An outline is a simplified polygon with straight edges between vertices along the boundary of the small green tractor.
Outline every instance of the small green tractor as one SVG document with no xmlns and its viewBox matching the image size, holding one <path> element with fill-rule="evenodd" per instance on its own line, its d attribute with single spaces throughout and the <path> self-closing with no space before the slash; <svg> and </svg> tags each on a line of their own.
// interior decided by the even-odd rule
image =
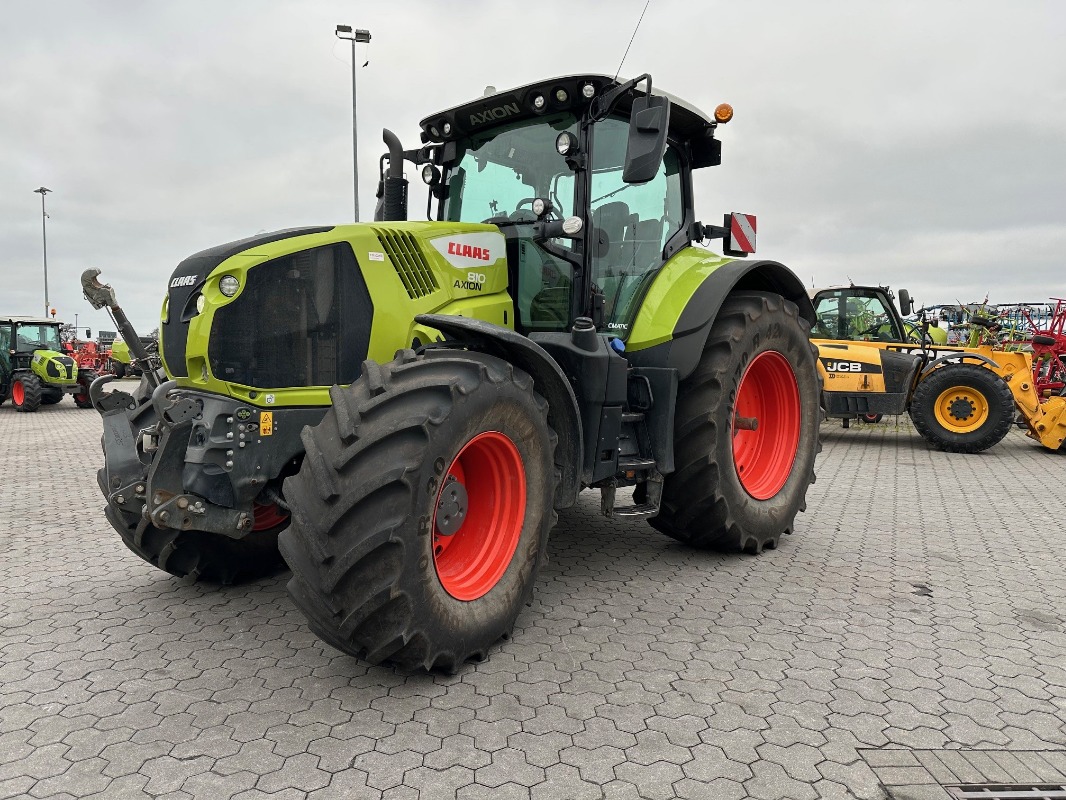
<svg viewBox="0 0 1066 800">
<path fill-rule="evenodd" d="M 159 372 L 147 368 L 139 390 L 109 392 L 105 376 L 92 387 L 92 400 L 103 416 L 105 464 L 99 475 L 108 519 L 134 553 L 171 574 L 224 583 L 255 578 L 288 563 L 290 595 L 323 641 L 368 661 L 451 671 L 509 635 L 534 583 L 558 511 L 573 506 L 583 488 L 600 490 L 602 514 L 619 521 L 641 520 L 686 545 L 757 553 L 776 544 L 804 507 L 818 446 L 820 384 L 809 333 L 815 314 L 801 281 L 780 262 L 722 257 L 698 244 L 722 237 L 727 256 L 754 252 L 755 219 L 727 214 L 723 225 L 701 225 L 693 207 L 692 172 L 721 163 L 716 128 L 733 114 L 724 104 L 711 117 L 675 97 L 653 93 L 649 74 L 630 81 L 583 73 L 489 94 L 423 119 L 420 148 L 407 150 L 386 130 L 375 222 L 281 230 L 203 250 L 181 262 L 171 276 L 161 315 Z M 139 364 L 151 362 L 97 269 L 82 275 L 87 299 L 111 309 Z M 426 221 L 409 221 L 405 161 L 418 167 L 427 186 Z"/>
<path fill-rule="evenodd" d="M 60 323 L 46 318 L 19 316 L 0 316 L 0 405 L 10 398 L 15 409 L 22 412 L 35 412 L 40 406 L 58 403 L 65 394 L 71 394 L 78 408 L 90 408 L 89 387 L 97 376 L 96 371 L 80 368 L 72 355 L 64 350 L 60 337 Z"/>
</svg>

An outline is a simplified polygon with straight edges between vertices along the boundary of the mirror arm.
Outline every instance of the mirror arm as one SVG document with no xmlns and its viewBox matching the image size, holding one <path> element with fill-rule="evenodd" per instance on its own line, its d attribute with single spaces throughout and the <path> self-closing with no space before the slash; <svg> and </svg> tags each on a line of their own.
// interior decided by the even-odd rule
<svg viewBox="0 0 1066 800">
<path fill-rule="evenodd" d="M 598 120 L 606 116 L 621 97 L 643 81 L 647 81 L 646 96 L 652 96 L 652 79 L 650 73 L 645 73 L 635 78 L 629 80 L 596 99 L 590 110 L 590 119 Z"/>
</svg>

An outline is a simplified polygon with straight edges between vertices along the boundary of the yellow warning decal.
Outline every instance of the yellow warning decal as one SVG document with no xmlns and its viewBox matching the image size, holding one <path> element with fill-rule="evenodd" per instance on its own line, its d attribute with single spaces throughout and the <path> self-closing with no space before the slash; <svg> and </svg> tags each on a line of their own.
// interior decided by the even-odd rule
<svg viewBox="0 0 1066 800">
<path fill-rule="evenodd" d="M 262 411 L 260 414 L 260 436 L 271 436 L 273 431 L 272 416 L 272 412 Z"/>
</svg>

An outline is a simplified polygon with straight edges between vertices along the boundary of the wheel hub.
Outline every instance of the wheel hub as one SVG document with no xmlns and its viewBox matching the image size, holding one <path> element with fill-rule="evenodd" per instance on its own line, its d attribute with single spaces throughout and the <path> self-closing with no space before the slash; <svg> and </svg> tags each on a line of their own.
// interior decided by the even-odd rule
<svg viewBox="0 0 1066 800">
<path fill-rule="evenodd" d="M 949 414 L 956 419 L 963 421 L 970 419 L 974 414 L 976 410 L 974 403 L 969 398 L 957 397 L 949 404 Z"/>
<path fill-rule="evenodd" d="M 465 486 L 454 475 L 449 474 L 440 494 L 435 517 L 436 527 L 439 534 L 443 536 L 451 536 L 459 530 L 465 521 L 468 507 L 468 497 Z"/>
</svg>

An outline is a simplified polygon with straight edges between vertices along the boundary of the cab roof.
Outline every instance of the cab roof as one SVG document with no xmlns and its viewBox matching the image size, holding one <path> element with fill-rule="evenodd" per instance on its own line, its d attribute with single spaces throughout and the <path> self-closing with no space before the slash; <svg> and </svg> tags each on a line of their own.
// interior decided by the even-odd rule
<svg viewBox="0 0 1066 800">
<path fill-rule="evenodd" d="M 0 324 L 7 323 L 34 324 L 53 324 L 58 325 L 62 324 L 60 321 L 41 317 L 12 315 L 0 315 Z"/>
<path fill-rule="evenodd" d="M 626 81 L 599 74 L 579 74 L 541 80 L 516 88 L 495 92 L 426 117 L 420 122 L 424 141 L 445 141 L 465 136 L 497 125 L 560 111 L 571 111 L 579 116 L 585 112 L 593 100 Z M 716 124 L 712 117 L 686 101 L 653 87 L 651 94 L 668 97 L 671 102 L 670 134 L 682 139 L 706 135 L 715 128 Z M 645 92 L 643 88 L 635 88 L 632 93 L 620 99 L 614 108 L 628 114 L 633 95 L 643 96 Z M 539 111 L 533 107 L 533 98 L 541 93 L 546 99 L 545 108 Z M 590 83 L 596 91 L 592 99 L 584 98 L 581 88 Z M 558 100 L 560 89 L 566 94 L 566 100 Z M 445 122 L 450 124 L 450 133 L 444 134 Z"/>
</svg>

